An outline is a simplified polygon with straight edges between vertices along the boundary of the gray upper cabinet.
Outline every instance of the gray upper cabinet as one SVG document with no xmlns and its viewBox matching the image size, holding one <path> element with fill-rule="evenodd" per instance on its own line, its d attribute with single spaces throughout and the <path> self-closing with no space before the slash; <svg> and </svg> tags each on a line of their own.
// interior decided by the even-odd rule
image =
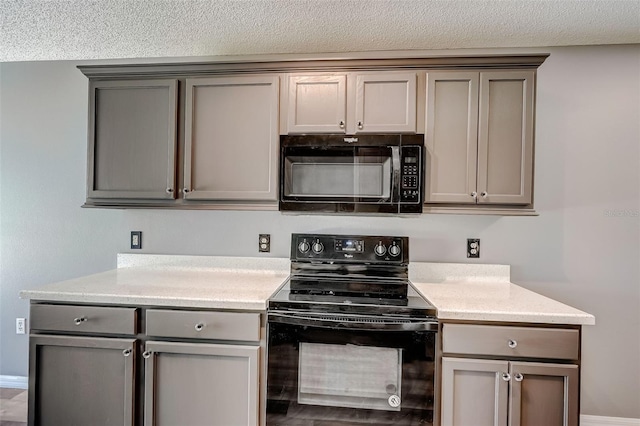
<svg viewBox="0 0 640 426">
<path fill-rule="evenodd" d="M 453 72 L 428 72 L 427 77 L 427 107 L 425 143 L 427 148 L 427 172 L 425 186 L 425 198 L 427 202 L 475 203 L 475 198 L 472 194 L 476 192 L 478 112 L 478 98 L 479 76 L 477 72 Z"/>
<path fill-rule="evenodd" d="M 525 206 L 532 205 L 533 157 L 534 83 L 535 71 L 512 71 L 468 72 L 448 71 L 444 72 L 428 72 L 427 77 L 426 134 L 427 158 L 427 177 L 425 199 L 426 203 L 482 204 L 517 205 Z"/>
<path fill-rule="evenodd" d="M 509 214 L 533 214 L 533 136 L 536 69 L 548 55 L 525 55 L 406 57 L 391 54 L 384 57 L 331 58 L 314 56 L 295 58 L 276 56 L 259 60 L 241 59 L 185 63 L 83 65 L 78 67 L 89 79 L 88 173 L 86 207 L 276 210 L 278 206 L 278 172 L 279 136 L 283 134 L 425 134 L 425 212 Z"/>
<path fill-rule="evenodd" d="M 175 195 L 175 166 L 177 111 L 177 92 L 178 84 L 176 79 L 155 79 L 151 80 L 133 80 L 91 81 L 89 88 L 90 97 L 87 195 L 89 199 L 173 199 Z"/>
<path fill-rule="evenodd" d="M 478 144 L 478 203 L 528 204 L 532 202 L 534 94 L 534 71 L 511 71 L 507 72 L 480 72 L 480 98 Z"/>
<path fill-rule="evenodd" d="M 305 133 L 344 133 L 348 134 L 367 133 L 416 133 L 417 92 L 417 74 L 413 72 L 378 72 L 373 73 L 313 74 L 290 74 L 288 81 L 288 101 L 282 105 L 287 108 L 286 130 L 288 134 Z"/>
<path fill-rule="evenodd" d="M 279 134 L 278 127 L 278 104 L 279 80 L 277 76 L 260 76 L 201 78 L 186 79 L 184 190 L 184 200 L 244 200 L 277 201 L 277 163 Z"/>
<path fill-rule="evenodd" d="M 384 73 L 359 74 L 350 77 L 356 79 L 355 88 L 355 119 L 349 120 L 349 124 L 356 123 L 352 133 L 416 133 L 416 99 L 417 76 L 415 72 L 408 73 L 388 72 Z"/>
<path fill-rule="evenodd" d="M 287 117 L 287 127 L 288 133 L 346 133 L 346 74 L 323 74 L 321 75 L 290 75 L 288 81 L 289 87 Z"/>
</svg>

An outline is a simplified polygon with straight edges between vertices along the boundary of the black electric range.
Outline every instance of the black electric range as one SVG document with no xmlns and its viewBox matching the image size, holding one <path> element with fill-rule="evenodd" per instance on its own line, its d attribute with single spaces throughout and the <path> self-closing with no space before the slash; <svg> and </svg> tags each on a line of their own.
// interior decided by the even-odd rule
<svg viewBox="0 0 640 426">
<path fill-rule="evenodd" d="M 267 425 L 296 426 L 330 425 L 334 426 L 373 425 L 433 425 L 435 405 L 435 360 L 438 327 L 435 308 L 417 292 L 408 279 L 409 242 L 407 237 L 396 237 L 293 234 L 291 248 L 291 274 L 289 279 L 267 302 Z"/>
</svg>

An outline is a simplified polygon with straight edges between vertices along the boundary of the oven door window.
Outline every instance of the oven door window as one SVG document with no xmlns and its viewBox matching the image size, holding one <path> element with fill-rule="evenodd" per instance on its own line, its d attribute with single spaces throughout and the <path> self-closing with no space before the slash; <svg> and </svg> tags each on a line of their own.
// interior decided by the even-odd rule
<svg viewBox="0 0 640 426">
<path fill-rule="evenodd" d="M 328 406 L 395 411 L 400 411 L 402 368 L 402 350 L 395 348 L 309 343 L 302 342 L 299 349 L 298 403 Z"/>
<path fill-rule="evenodd" d="M 354 199 L 377 202 L 389 202 L 392 197 L 392 161 L 392 149 L 385 147 L 380 148 L 355 148 L 316 150 L 293 148 L 286 151 L 283 160 L 283 171 L 284 175 L 283 194 L 284 199 L 316 201 L 350 201 Z"/>
</svg>

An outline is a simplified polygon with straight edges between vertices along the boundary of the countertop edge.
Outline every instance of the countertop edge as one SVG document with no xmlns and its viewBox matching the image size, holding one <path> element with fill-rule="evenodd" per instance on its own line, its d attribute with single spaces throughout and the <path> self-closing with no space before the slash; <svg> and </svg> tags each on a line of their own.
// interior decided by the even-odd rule
<svg viewBox="0 0 640 426">
<path fill-rule="evenodd" d="M 253 311 L 266 312 L 266 301 L 210 299 L 209 300 L 171 297 L 171 298 L 136 296 L 92 295 L 88 296 L 80 293 L 71 293 L 49 292 L 34 290 L 25 290 L 20 293 L 21 298 L 37 302 L 54 302 L 111 305 L 129 305 L 139 307 L 162 307 L 215 309 Z"/>
<path fill-rule="evenodd" d="M 581 315 L 559 314 L 553 314 L 529 312 L 515 313 L 500 313 L 484 311 L 473 311 L 465 312 L 450 310 L 438 310 L 437 316 L 439 321 L 459 321 L 482 322 L 480 321 L 493 322 L 539 324 L 576 325 L 595 325 L 595 317 L 589 314 Z"/>
</svg>

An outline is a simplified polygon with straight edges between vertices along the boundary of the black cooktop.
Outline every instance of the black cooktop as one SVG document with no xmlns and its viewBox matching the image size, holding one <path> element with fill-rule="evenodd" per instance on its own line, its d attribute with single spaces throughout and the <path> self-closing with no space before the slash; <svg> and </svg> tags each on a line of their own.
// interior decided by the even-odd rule
<svg viewBox="0 0 640 426">
<path fill-rule="evenodd" d="M 387 315 L 422 318 L 427 317 L 435 317 L 436 309 L 422 297 L 408 280 L 408 237 L 400 237 L 293 234 L 291 249 L 291 276 L 283 286 L 268 300 L 268 311 L 277 311 L 281 310 L 304 312 L 331 313 L 343 313 L 367 315 Z"/>
<path fill-rule="evenodd" d="M 406 297 L 390 296 L 380 294 L 362 293 L 354 292 L 350 293 L 328 290 L 307 291 L 303 292 L 295 290 L 296 278 L 290 278 L 268 302 L 269 311 L 280 310 L 296 310 L 308 312 L 327 312 L 377 315 L 397 315 L 415 317 L 435 317 L 436 309 L 420 295 L 410 282 L 404 282 Z M 327 287 L 335 287 L 335 282 L 326 280 Z M 318 279 L 314 282 L 322 287 L 324 279 Z M 362 280 L 357 282 L 362 285 Z"/>
</svg>

